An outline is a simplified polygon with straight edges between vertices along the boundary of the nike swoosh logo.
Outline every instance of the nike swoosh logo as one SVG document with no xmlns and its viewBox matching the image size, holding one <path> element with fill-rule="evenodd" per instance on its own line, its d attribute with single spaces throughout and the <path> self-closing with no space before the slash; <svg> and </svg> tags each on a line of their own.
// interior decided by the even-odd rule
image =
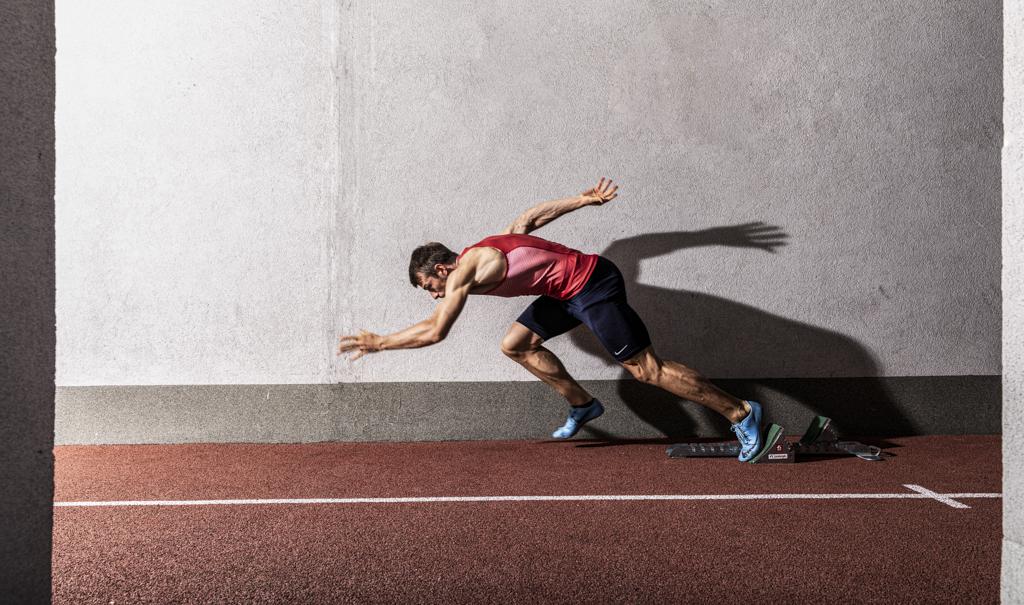
<svg viewBox="0 0 1024 605">
<path fill-rule="evenodd" d="M 628 345 L 627 345 L 623 347 L 618 351 L 612 354 L 614 355 L 618 355 L 628 347 Z"/>
</svg>

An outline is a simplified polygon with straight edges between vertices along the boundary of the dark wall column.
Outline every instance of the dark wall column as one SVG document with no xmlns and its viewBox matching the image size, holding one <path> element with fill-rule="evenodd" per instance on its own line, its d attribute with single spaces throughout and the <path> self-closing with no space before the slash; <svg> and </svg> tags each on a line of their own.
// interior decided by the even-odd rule
<svg viewBox="0 0 1024 605">
<path fill-rule="evenodd" d="M 0 601 L 23 603 L 49 602 L 51 597 L 51 569 L 55 368 L 55 265 L 54 166 L 55 40 L 53 3 L 45 0 L 12 0 L 0 3 L 0 347 L 0 554 Z"/>
</svg>

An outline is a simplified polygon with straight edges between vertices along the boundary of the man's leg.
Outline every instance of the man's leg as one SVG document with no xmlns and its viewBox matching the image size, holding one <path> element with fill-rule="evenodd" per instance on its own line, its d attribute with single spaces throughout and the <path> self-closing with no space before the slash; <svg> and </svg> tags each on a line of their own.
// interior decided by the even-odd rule
<svg viewBox="0 0 1024 605">
<path fill-rule="evenodd" d="M 721 414 L 735 425 L 747 415 L 750 408 L 745 402 L 719 389 L 700 373 L 677 362 L 662 359 L 656 355 L 652 347 L 649 346 L 621 364 L 638 380 L 657 386 L 687 400 L 700 404 Z"/>
<path fill-rule="evenodd" d="M 742 401 L 719 389 L 696 371 L 674 361 L 663 361 L 653 352 L 650 336 L 641 318 L 629 305 L 621 272 L 609 261 L 601 257 L 585 290 L 566 303 L 567 312 L 587 325 L 599 339 L 606 350 L 638 380 L 655 385 L 676 395 L 715 410 L 730 421 L 741 445 L 739 461 L 748 462 L 761 448 L 761 434 L 762 408 L 757 402 Z"/>
<path fill-rule="evenodd" d="M 759 403 L 743 401 L 721 390 L 696 371 L 677 362 L 662 360 L 656 355 L 652 347 L 648 346 L 638 353 L 620 362 L 638 380 L 657 386 L 685 399 L 695 402 L 718 412 L 728 419 L 740 442 L 739 461 L 744 462 L 751 460 L 761 448 L 763 443 L 761 429 L 762 409 Z"/>
<path fill-rule="evenodd" d="M 517 321 L 511 327 L 501 343 L 501 351 L 541 380 L 552 387 L 568 401 L 571 406 L 577 407 L 589 404 L 594 398 L 570 376 L 561 362 L 552 352 L 541 346 L 544 340 L 538 335 Z"/>
</svg>

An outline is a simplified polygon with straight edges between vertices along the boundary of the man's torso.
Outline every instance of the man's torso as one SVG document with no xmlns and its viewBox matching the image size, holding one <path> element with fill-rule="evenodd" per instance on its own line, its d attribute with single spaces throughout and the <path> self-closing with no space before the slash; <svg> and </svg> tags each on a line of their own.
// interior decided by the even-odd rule
<svg viewBox="0 0 1024 605">
<path fill-rule="evenodd" d="M 458 266 L 474 271 L 475 276 L 470 293 L 500 296 L 546 295 L 563 301 L 581 290 L 597 262 L 597 255 L 589 255 L 553 242 L 532 236 L 519 234 L 508 234 L 488 237 L 465 249 L 459 257 Z"/>
</svg>

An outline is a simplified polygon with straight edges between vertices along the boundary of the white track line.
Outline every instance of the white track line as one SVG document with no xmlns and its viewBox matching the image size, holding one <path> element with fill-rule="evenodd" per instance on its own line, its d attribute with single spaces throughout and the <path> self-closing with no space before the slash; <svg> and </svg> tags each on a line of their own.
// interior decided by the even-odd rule
<svg viewBox="0 0 1024 605">
<path fill-rule="evenodd" d="M 469 496 L 346 498 L 186 500 L 83 501 L 54 502 L 54 507 L 131 507 L 154 506 L 264 505 L 382 504 L 427 503 L 508 502 L 563 501 L 727 501 L 750 500 L 825 500 L 848 499 L 933 499 L 958 508 L 968 507 L 953 499 L 982 498 L 1002 498 L 1002 493 L 961 493 L 939 494 L 919 486 L 905 485 L 909 489 L 913 489 L 914 493 L 885 493 L 751 494 L 707 494 L 701 495 L 653 494 L 605 495 L 534 495 L 512 496 Z"/>
</svg>

